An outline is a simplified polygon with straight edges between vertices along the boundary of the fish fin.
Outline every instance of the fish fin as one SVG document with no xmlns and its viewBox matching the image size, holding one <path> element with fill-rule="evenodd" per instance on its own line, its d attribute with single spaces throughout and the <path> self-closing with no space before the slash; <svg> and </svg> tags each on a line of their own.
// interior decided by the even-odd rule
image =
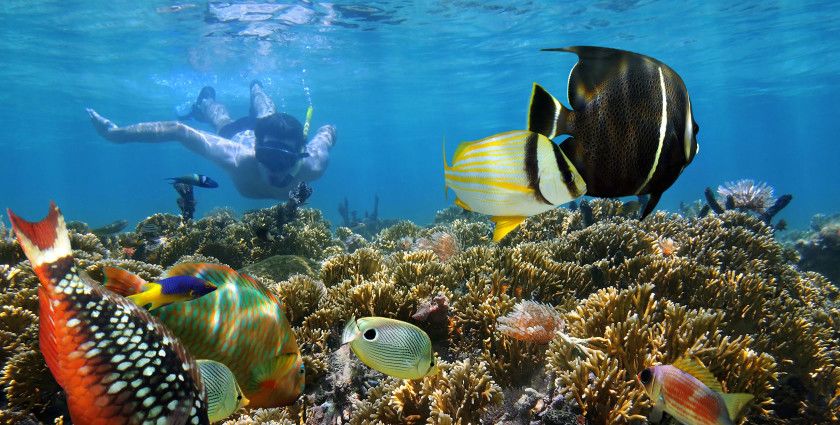
<svg viewBox="0 0 840 425">
<path fill-rule="evenodd" d="M 495 216 L 490 218 L 495 224 L 493 235 L 493 241 L 498 242 L 502 239 L 509 233 L 517 228 L 526 218 L 525 216 Z"/>
<path fill-rule="evenodd" d="M 662 192 L 655 193 L 651 193 L 646 203 L 643 211 L 640 217 L 640 221 L 641 220 L 645 219 L 654 209 L 662 196 Z"/>
<path fill-rule="evenodd" d="M 48 215 L 42 220 L 34 223 L 22 219 L 9 210 L 7 212 L 20 245 L 39 278 L 40 284 L 38 291 L 40 312 L 39 317 L 39 346 L 49 368 L 59 384 L 63 387 L 63 372 L 58 363 L 58 350 L 55 332 L 54 320 L 55 314 L 51 296 L 57 281 L 73 263 L 72 252 L 69 237 L 64 219 L 55 203 L 51 203 Z M 70 266 L 53 268 L 49 266 L 69 260 Z"/>
<path fill-rule="evenodd" d="M 456 198 L 454 202 L 455 204 L 463 209 L 468 211 L 472 211 L 469 206 L 465 203 L 459 198 L 456 197 Z"/>
<path fill-rule="evenodd" d="M 554 205 L 560 205 L 571 201 L 583 195 L 586 191 L 586 184 L 574 165 L 558 146 L 542 135 L 539 135 L 537 151 L 537 157 L 539 192 L 548 202 Z"/>
<path fill-rule="evenodd" d="M 447 162 L 447 158 L 445 144 L 445 135 L 442 144 L 442 155 L 444 174 L 444 196 L 448 201 L 448 190 L 449 186 L 446 177 L 446 171 L 450 169 L 450 167 Z"/>
<path fill-rule="evenodd" d="M 355 316 L 353 316 L 345 325 L 342 335 L 342 340 L 341 345 L 349 343 L 356 339 L 361 332 L 357 324 Z"/>
<path fill-rule="evenodd" d="M 672 365 L 673 366 L 691 375 L 700 381 L 710 389 L 719 393 L 723 393 L 723 389 L 720 383 L 710 371 L 702 364 L 688 357 L 684 357 L 675 361 Z"/>
<path fill-rule="evenodd" d="M 149 283 L 140 277 L 130 272 L 119 268 L 106 266 L 104 269 L 104 276 L 103 285 L 108 289 L 118 294 L 126 297 L 140 293 L 147 290 L 146 285 Z"/>
<path fill-rule="evenodd" d="M 649 421 L 653 423 L 658 423 L 662 421 L 664 406 L 664 402 L 660 395 L 660 399 L 656 401 L 648 417 Z"/>
<path fill-rule="evenodd" d="M 734 423 L 737 417 L 741 414 L 743 410 L 754 397 L 753 395 L 745 393 L 720 393 L 721 396 L 726 406 L 729 417 Z"/>
<path fill-rule="evenodd" d="M 184 276 L 192 276 L 210 283 L 218 288 L 228 283 L 233 283 L 239 286 L 252 287 L 263 293 L 268 295 L 273 299 L 278 298 L 251 277 L 243 273 L 239 273 L 231 268 L 223 265 L 207 263 L 182 263 L 174 266 L 165 273 L 165 277 Z"/>
<path fill-rule="evenodd" d="M 534 83 L 530 100 L 527 124 L 527 129 L 533 132 L 541 134 L 551 139 L 561 134 L 569 134 L 569 123 L 573 116 L 574 112 L 566 108 L 555 98 L 539 84 Z"/>
<path fill-rule="evenodd" d="M 640 60 L 646 56 L 622 50 L 591 46 L 570 46 L 561 48 L 541 49 L 545 51 L 557 51 L 574 53 L 578 55 L 579 60 L 571 70 L 568 81 L 568 89 L 569 101 L 574 109 L 578 109 L 583 106 L 596 95 L 602 83 L 611 78 L 617 73 L 622 63 L 631 60 Z"/>
</svg>

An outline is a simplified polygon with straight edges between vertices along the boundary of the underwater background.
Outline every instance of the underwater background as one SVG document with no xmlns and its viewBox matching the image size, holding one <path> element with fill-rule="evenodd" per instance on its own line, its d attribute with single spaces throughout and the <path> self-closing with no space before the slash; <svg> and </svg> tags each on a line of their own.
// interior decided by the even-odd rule
<svg viewBox="0 0 840 425">
<path fill-rule="evenodd" d="M 690 356 L 704 363 L 727 392 L 749 393 L 755 397 L 735 423 L 807 424 L 840 422 L 840 289 L 840 146 L 836 144 L 840 82 L 840 10 L 832 2 L 484 1 L 254 2 L 6 1 L 0 3 L 0 145 L 0 205 L 31 221 L 43 216 L 50 200 L 57 202 L 69 224 L 74 256 L 80 268 L 101 282 L 106 267 L 118 266 L 153 282 L 176 263 L 219 263 L 248 274 L 283 300 L 307 371 L 303 396 L 291 407 L 239 411 L 228 424 L 521 423 L 568 424 L 645 423 L 653 404 L 635 379 L 644 368 Z M 646 54 L 665 62 L 680 75 L 689 91 L 701 149 L 648 218 L 639 222 L 637 199 L 585 200 L 531 218 L 500 243 L 494 243 L 488 218 L 452 206 L 454 194 L 443 195 L 442 143 L 450 159 L 458 143 L 524 127 L 532 83 L 539 82 L 565 105 L 568 74 L 578 57 L 539 49 L 571 45 L 607 46 Z M 175 143 L 117 145 L 97 135 L 84 109 L 93 108 L 118 124 L 176 119 L 208 84 L 236 118 L 248 114 L 249 83 L 258 78 L 279 109 L 302 119 L 308 106 L 314 107 L 312 126 L 335 125 L 338 138 L 324 176 L 310 183 L 314 192 L 302 206 L 293 201 L 246 199 L 237 192 L 224 170 Z M 38 345 L 38 280 L 3 216 L 0 231 L 0 424 L 71 422 L 62 391 L 46 367 Z M 400 380 L 369 369 L 340 345 L 341 327 L 352 317 L 385 316 L 416 324 L 430 336 L 442 373 L 416 380 Z M 196 220 L 183 221 L 168 178 L 194 173 L 211 176 L 219 188 L 196 188 Z M 791 202 L 768 221 L 761 212 L 788 193 Z M 91 230 L 117 220 L 129 222 L 118 234 Z M 727 189 L 740 193 L 726 206 Z M 719 188 L 744 178 L 755 182 Z"/>
<path fill-rule="evenodd" d="M 218 190 L 197 192 L 197 216 L 222 205 L 241 211 L 273 204 L 239 197 L 221 170 L 176 144 L 116 146 L 97 136 L 83 110 L 89 106 L 119 124 L 175 118 L 176 108 L 194 100 L 203 85 L 213 85 L 234 118 L 247 114 L 249 81 L 260 78 L 280 109 L 301 118 L 310 102 L 314 105 L 313 128 L 334 123 L 339 135 L 326 175 L 315 183 L 311 203 L 333 221 L 339 220 L 336 205 L 346 197 L 352 208 L 365 211 L 379 195 L 381 216 L 431 222 L 434 211 L 448 205 L 442 194 L 441 145 L 445 137 L 450 155 L 457 143 L 524 126 L 531 84 L 538 81 L 565 102 L 565 83 L 576 58 L 573 54 L 542 52 L 538 49 L 581 44 L 607 46 L 643 53 L 664 61 L 681 75 L 690 93 L 699 132 L 700 154 L 663 198 L 659 208 L 676 210 L 680 201 L 700 200 L 704 188 L 743 178 L 763 181 L 795 199 L 781 216 L 793 227 L 806 227 L 812 214 L 840 210 L 839 145 L 835 143 L 839 78 L 837 8 L 830 2 L 700 2 L 608 1 L 586 2 L 408 1 L 325 3 L 293 2 L 267 19 L 258 13 L 211 13 L 207 3 L 135 2 L 27 2 L 11 0 L 0 5 L 4 24 L 0 30 L 0 69 L 4 164 L 0 169 L 0 200 L 28 215 L 40 211 L 48 199 L 55 199 L 67 214 L 98 226 L 120 218 L 135 222 L 155 212 L 177 212 L 174 192 L 162 179 L 197 172 L 221 181 Z"/>
</svg>

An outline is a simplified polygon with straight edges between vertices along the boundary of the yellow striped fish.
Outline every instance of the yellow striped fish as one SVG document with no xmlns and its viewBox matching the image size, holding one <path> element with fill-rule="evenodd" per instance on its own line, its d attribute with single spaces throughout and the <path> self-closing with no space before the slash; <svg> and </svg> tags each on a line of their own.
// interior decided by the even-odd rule
<svg viewBox="0 0 840 425">
<path fill-rule="evenodd" d="M 243 394 L 231 370 L 223 364 L 212 360 L 201 359 L 196 361 L 199 368 L 200 375 L 207 392 L 208 416 L 211 423 L 219 422 L 229 417 L 240 408 L 248 405 L 249 401 Z"/>
<path fill-rule="evenodd" d="M 492 216 L 495 226 L 493 240 L 498 241 L 524 221 L 526 217 L 541 213 L 582 196 L 586 191 L 586 185 L 574 166 L 557 145 L 543 135 L 534 132 L 522 130 L 502 133 L 478 140 L 461 143 L 455 151 L 452 167 L 447 164 L 444 147 L 444 171 L 446 188 L 451 188 L 458 194 L 455 203 L 464 209 Z"/>
<path fill-rule="evenodd" d="M 403 379 L 419 379 L 425 376 L 437 374 L 438 370 L 429 336 L 421 329 L 411 324 L 398 320 L 380 317 L 369 317 L 357 319 L 353 317 L 345 325 L 342 338 L 342 344 L 350 344 L 350 347 L 363 363 L 372 368 L 388 375 Z"/>
<path fill-rule="evenodd" d="M 753 399 L 752 395 L 744 393 L 724 393 L 722 387 L 709 370 L 702 365 L 684 357 L 671 365 L 658 365 L 644 369 L 638 376 L 638 380 L 644 387 L 645 391 L 654 403 L 650 418 L 652 422 L 659 422 L 664 411 L 685 425 L 732 425 L 747 403 Z"/>
</svg>

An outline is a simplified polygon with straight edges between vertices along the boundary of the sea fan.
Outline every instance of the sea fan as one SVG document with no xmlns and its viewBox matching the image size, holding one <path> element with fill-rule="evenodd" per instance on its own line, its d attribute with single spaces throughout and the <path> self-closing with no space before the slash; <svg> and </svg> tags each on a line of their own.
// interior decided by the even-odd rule
<svg viewBox="0 0 840 425">
<path fill-rule="evenodd" d="M 718 187 L 717 191 L 718 195 L 727 200 L 731 197 L 734 204 L 731 208 L 735 208 L 753 211 L 760 214 L 763 213 L 775 203 L 774 189 L 770 186 L 763 182 L 755 182 L 749 179 L 743 179 L 735 182 L 728 182 Z M 727 206 L 727 210 L 731 207 Z"/>
<path fill-rule="evenodd" d="M 557 331 L 563 329 L 564 323 L 559 313 L 555 308 L 550 305 L 527 300 L 523 300 L 516 304 L 513 311 L 504 316 L 497 319 L 499 331 L 517 340 L 540 343 L 549 343 Z"/>
</svg>

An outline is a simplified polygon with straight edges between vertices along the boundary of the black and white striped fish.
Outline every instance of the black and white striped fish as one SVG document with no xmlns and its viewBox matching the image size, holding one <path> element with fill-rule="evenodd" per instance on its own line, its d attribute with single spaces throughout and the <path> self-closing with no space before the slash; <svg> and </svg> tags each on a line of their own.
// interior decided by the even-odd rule
<svg viewBox="0 0 840 425">
<path fill-rule="evenodd" d="M 551 138 L 566 134 L 571 136 L 560 144 L 561 149 L 572 162 L 585 181 L 588 196 L 613 197 L 650 194 L 641 218 L 652 212 L 663 192 L 671 186 L 687 165 L 691 163 L 699 149 L 696 138 L 699 128 L 694 119 L 687 89 L 679 75 L 667 65 L 651 57 L 618 49 L 584 46 L 573 46 L 546 50 L 577 53 L 579 59 L 569 75 L 568 96 L 572 109 L 566 108 L 538 84 L 534 84 L 528 116 L 528 129 Z"/>
</svg>

